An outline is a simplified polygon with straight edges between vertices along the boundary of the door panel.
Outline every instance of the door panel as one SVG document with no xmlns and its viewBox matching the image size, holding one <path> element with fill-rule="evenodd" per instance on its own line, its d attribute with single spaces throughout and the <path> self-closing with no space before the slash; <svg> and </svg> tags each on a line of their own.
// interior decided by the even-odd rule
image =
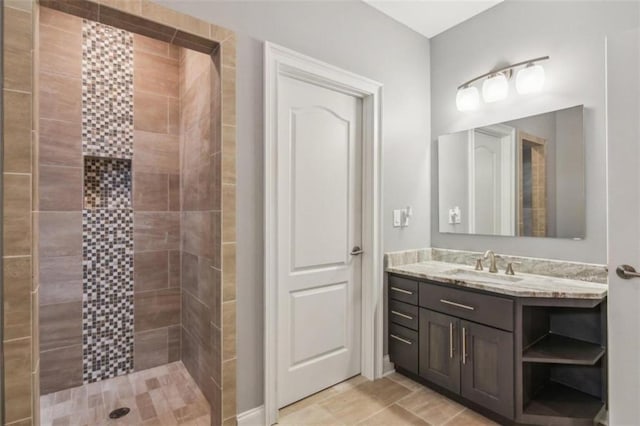
<svg viewBox="0 0 640 426">
<path fill-rule="evenodd" d="M 466 398 L 502 415 L 509 418 L 513 418 L 514 406 L 513 361 L 513 334 L 478 324 L 465 321 L 461 321 L 462 364 L 461 387 L 461 395 Z"/>
<path fill-rule="evenodd" d="M 351 247 L 361 246 L 361 99 L 290 77 L 279 75 L 278 80 L 277 164 L 278 268 L 278 406 L 282 407 L 360 373 L 361 305 L 361 256 L 350 256 Z"/>
<path fill-rule="evenodd" d="M 459 393 L 460 389 L 460 356 L 457 343 L 460 319 L 425 309 L 420 309 L 420 322 L 419 376 L 454 392 Z"/>
</svg>

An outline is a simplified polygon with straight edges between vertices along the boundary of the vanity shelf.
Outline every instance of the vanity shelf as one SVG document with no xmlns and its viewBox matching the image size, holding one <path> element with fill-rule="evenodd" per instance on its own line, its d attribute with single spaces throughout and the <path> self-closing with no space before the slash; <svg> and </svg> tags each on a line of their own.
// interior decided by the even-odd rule
<svg viewBox="0 0 640 426">
<path fill-rule="evenodd" d="M 550 333 L 548 334 L 525 350 L 523 354 L 523 362 L 562 364 L 589 365 L 593 365 L 600 360 L 605 353 L 605 349 L 601 345 L 587 342 L 572 338 Z"/>
<path fill-rule="evenodd" d="M 539 423 L 551 424 L 555 420 L 561 420 L 574 419 L 578 422 L 581 420 L 592 423 L 594 419 L 602 408 L 604 404 L 601 399 L 580 391 L 556 382 L 549 382 L 537 392 L 524 409 L 523 414 L 524 419 L 533 421 L 538 420 L 543 420 Z"/>
</svg>

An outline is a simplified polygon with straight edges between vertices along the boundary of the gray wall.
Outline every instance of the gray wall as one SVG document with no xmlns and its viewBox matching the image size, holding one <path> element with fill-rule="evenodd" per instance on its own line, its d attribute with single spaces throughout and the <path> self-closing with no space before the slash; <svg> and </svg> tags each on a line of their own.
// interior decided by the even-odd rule
<svg viewBox="0 0 640 426">
<path fill-rule="evenodd" d="M 237 278 L 238 282 L 238 411 L 242 412 L 263 404 L 263 95 L 263 41 L 268 40 L 383 83 L 383 144 L 384 250 L 417 248 L 427 246 L 430 240 L 429 175 L 430 104 L 429 99 L 429 41 L 361 2 L 215 2 L 166 0 L 157 2 L 180 11 L 229 28 L 238 33 L 237 101 L 238 105 L 238 192 L 237 196 L 238 226 Z M 410 227 L 403 230 L 392 228 L 391 209 L 412 205 L 414 213 Z"/>
<path fill-rule="evenodd" d="M 499 252 L 521 255 L 602 263 L 606 262 L 606 162 L 605 127 L 605 35 L 637 26 L 639 2 L 593 1 L 576 2 L 520 1 L 507 0 L 483 13 L 431 39 L 432 140 L 443 134 L 581 104 L 585 106 L 586 195 L 586 238 L 582 241 L 534 238 L 488 237 L 445 234 L 438 233 L 438 220 L 433 220 L 431 245 L 437 247 L 474 250 L 493 249 Z M 497 66 L 550 54 L 551 60 L 544 63 L 547 79 L 544 92 L 537 95 L 517 96 L 512 84 L 509 98 L 504 101 L 480 106 L 478 111 L 470 113 L 458 113 L 455 104 L 456 86 Z M 438 200 L 437 187 L 432 184 L 432 200 Z M 432 203 L 432 215 L 437 215 L 437 204 Z M 432 168 L 437 164 L 433 157 Z"/>
</svg>

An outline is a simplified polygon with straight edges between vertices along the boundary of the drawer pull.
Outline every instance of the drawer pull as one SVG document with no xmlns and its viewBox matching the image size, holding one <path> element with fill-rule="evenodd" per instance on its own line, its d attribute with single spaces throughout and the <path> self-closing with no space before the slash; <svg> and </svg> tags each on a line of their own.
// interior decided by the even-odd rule
<svg viewBox="0 0 640 426">
<path fill-rule="evenodd" d="M 403 343 L 410 345 L 412 345 L 412 342 L 406 339 L 400 337 L 393 334 L 390 334 L 390 337 Z"/>
<path fill-rule="evenodd" d="M 475 308 L 471 306 L 466 305 L 454 302 L 444 299 L 440 299 L 440 302 L 446 304 L 460 308 L 470 310 L 472 311 L 476 309 Z"/>
<path fill-rule="evenodd" d="M 393 314 L 409 320 L 413 320 L 413 317 L 393 310 L 391 310 L 392 315 Z"/>
<path fill-rule="evenodd" d="M 405 294 L 412 295 L 413 295 L 413 292 L 399 288 L 395 287 L 391 287 L 391 290 Z"/>
</svg>

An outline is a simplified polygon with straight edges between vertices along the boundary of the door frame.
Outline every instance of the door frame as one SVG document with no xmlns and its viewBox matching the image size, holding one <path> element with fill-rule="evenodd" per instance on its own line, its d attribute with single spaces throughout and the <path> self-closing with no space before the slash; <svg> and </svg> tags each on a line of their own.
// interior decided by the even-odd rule
<svg viewBox="0 0 640 426">
<path fill-rule="evenodd" d="M 362 175 L 362 246 L 364 252 L 362 256 L 361 363 L 361 374 L 371 380 L 382 376 L 383 344 L 383 282 L 381 210 L 382 202 L 382 165 L 381 126 L 382 108 L 381 104 L 382 84 L 269 42 L 264 43 L 264 191 L 264 304 L 264 380 L 265 424 L 271 425 L 277 422 L 278 415 L 277 380 L 277 291 L 277 266 L 278 262 L 277 251 L 277 121 L 278 77 L 288 76 L 361 98 L 363 107 L 362 122 L 362 154 L 363 158 Z"/>
</svg>

